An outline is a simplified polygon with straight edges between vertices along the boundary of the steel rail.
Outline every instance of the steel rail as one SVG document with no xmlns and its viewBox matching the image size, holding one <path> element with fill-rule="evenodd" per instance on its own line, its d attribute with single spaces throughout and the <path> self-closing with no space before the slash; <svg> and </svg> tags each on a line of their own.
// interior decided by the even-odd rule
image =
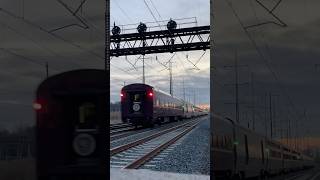
<svg viewBox="0 0 320 180">
<path fill-rule="evenodd" d="M 124 132 L 131 131 L 137 129 L 134 127 L 123 127 L 125 128 L 121 128 L 110 131 L 110 135 L 113 135 L 118 134 Z"/>
<path fill-rule="evenodd" d="M 151 159 L 174 143 L 185 135 L 196 127 L 201 121 L 202 120 L 198 120 L 198 121 L 183 131 L 166 142 L 160 145 L 153 150 L 136 160 L 130 164 L 124 167 L 124 169 L 136 169 L 140 167 Z M 188 126 L 187 124 L 186 126 Z"/>
<path fill-rule="evenodd" d="M 159 132 L 143 138 L 137 140 L 133 142 L 110 149 L 110 157 L 114 156 L 114 155 L 131 148 L 141 144 L 149 141 L 158 137 L 162 135 L 170 132 L 180 128 L 187 125 L 191 124 L 196 121 L 200 121 L 197 119 L 190 122 L 187 122 L 183 124 L 179 125 L 173 127 Z"/>
</svg>

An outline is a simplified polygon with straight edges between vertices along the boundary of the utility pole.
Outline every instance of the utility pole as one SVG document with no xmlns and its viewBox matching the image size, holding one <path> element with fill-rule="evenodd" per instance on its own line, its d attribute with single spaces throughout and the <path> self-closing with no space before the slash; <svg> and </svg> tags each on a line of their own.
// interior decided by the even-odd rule
<svg viewBox="0 0 320 180">
<path fill-rule="evenodd" d="M 183 78 L 183 98 L 185 102 L 185 90 L 184 77 Z"/>
<path fill-rule="evenodd" d="M 269 94 L 269 107 L 270 121 L 270 136 L 272 141 L 273 135 L 273 124 L 272 115 L 273 117 L 272 112 L 272 97 L 270 91 Z"/>
<path fill-rule="evenodd" d="M 274 131 L 274 135 L 272 135 L 276 138 L 280 136 L 279 135 L 281 136 L 281 131 L 280 134 L 278 130 L 281 130 L 281 118 L 280 120 L 281 112 L 280 95 L 278 94 L 273 94 L 273 95 L 275 98 L 273 102 L 273 119 Z"/>
<path fill-rule="evenodd" d="M 267 138 L 268 134 L 267 121 L 267 110 L 268 106 L 267 99 L 268 95 L 269 94 L 265 93 L 265 105 L 264 109 L 265 113 L 264 111 L 265 117 L 265 135 Z"/>
<path fill-rule="evenodd" d="M 143 78 L 142 83 L 145 84 L 145 62 L 144 64 L 145 58 L 144 57 L 145 55 L 142 56 L 143 68 Z"/>
<path fill-rule="evenodd" d="M 237 51 L 235 51 L 235 79 L 236 83 L 235 86 L 235 90 L 236 106 L 236 122 L 239 123 L 239 104 L 238 89 L 238 68 L 237 55 Z"/>
<path fill-rule="evenodd" d="M 173 96 L 173 89 L 172 74 L 172 62 L 170 58 L 169 63 L 169 68 L 170 82 L 170 95 Z"/>
<path fill-rule="evenodd" d="M 145 55 L 142 55 L 142 70 L 143 70 L 142 75 L 143 76 L 142 79 L 142 83 L 145 84 L 145 60 L 147 59 L 151 59 L 151 57 L 145 58 Z M 140 57 L 137 59 L 141 59 Z"/>
<path fill-rule="evenodd" d="M 193 93 L 194 97 L 193 99 L 194 103 L 193 103 L 195 107 L 196 103 L 196 100 L 195 89 L 193 89 Z"/>
<path fill-rule="evenodd" d="M 252 104 L 252 124 L 253 122 L 252 126 L 252 129 L 255 130 L 255 101 L 254 86 L 254 75 L 252 71 L 251 76 L 251 88 Z"/>
<path fill-rule="evenodd" d="M 291 122 L 289 116 L 288 118 L 288 114 L 287 112 L 288 126 L 287 136 L 288 142 L 287 140 L 289 148 L 291 145 L 291 143 L 290 144 L 289 146 L 289 138 L 291 142 L 291 140 Z"/>
<path fill-rule="evenodd" d="M 48 62 L 46 62 L 46 76 L 48 79 L 49 75 L 49 71 Z"/>
<path fill-rule="evenodd" d="M 235 87 L 235 103 L 232 104 L 235 104 L 235 110 L 236 118 L 235 118 L 237 123 L 240 123 L 240 117 L 239 112 L 240 114 L 239 105 L 239 77 L 238 79 L 239 74 L 238 69 L 239 67 L 238 62 L 238 58 L 237 51 L 235 51 L 235 58 L 234 65 L 232 66 L 224 66 L 226 69 L 226 67 L 230 67 L 234 68 L 235 72 L 235 85 L 234 83 Z M 247 83 L 243 83 L 240 85 L 249 84 Z M 247 65 L 240 65 L 242 66 L 246 66 L 247 68 Z"/>
</svg>

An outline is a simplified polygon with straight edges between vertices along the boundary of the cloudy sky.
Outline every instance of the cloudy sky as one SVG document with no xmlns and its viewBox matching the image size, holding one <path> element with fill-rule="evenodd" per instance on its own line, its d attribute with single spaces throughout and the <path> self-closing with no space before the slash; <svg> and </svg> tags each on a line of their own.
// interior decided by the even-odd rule
<svg viewBox="0 0 320 180">
<path fill-rule="evenodd" d="M 32 102 L 34 98 L 36 89 L 39 84 L 46 76 L 45 64 L 48 63 L 49 67 L 49 74 L 52 75 L 74 69 L 85 68 L 104 68 L 104 2 L 96 0 L 94 1 L 86 1 L 82 8 L 78 11 L 77 15 L 85 19 L 86 25 L 80 22 L 57 0 L 44 1 L 40 0 L 2 0 L 0 3 L 0 75 L 1 82 L 0 87 L 0 128 L 13 129 L 19 127 L 28 126 L 34 124 L 34 114 L 32 108 Z M 74 10 L 79 6 L 81 0 L 62 0 L 63 4 Z M 78 24 L 77 26 L 73 26 L 49 33 L 48 32 L 53 30 L 71 24 Z M 85 25 L 89 28 L 84 29 Z"/>
<path fill-rule="evenodd" d="M 196 104 L 209 104 L 209 87 L 210 82 L 209 73 L 209 61 L 210 50 L 205 51 L 197 51 L 154 54 L 146 55 L 145 65 L 146 83 L 165 91 L 169 93 L 169 72 L 158 62 L 165 63 L 173 56 L 172 60 L 173 64 L 173 92 L 174 96 L 183 97 L 183 79 L 185 83 L 186 94 L 186 98 L 193 102 L 195 93 Z M 192 19 L 177 20 L 177 23 L 191 22 L 183 27 L 186 27 L 210 25 L 210 20 L 209 15 L 210 11 L 209 0 L 199 0 L 195 1 L 183 0 L 177 0 L 173 1 L 167 0 L 134 0 L 130 1 L 124 0 L 111 0 L 111 13 L 110 24 L 122 25 L 135 24 L 135 25 L 123 26 L 127 28 L 136 28 L 138 22 L 144 22 L 167 21 L 171 18 L 173 19 L 190 18 Z M 128 56 L 127 59 L 124 57 L 113 57 L 111 60 L 111 102 L 119 101 L 119 93 L 124 84 L 137 83 L 142 83 L 142 59 L 138 59 L 140 56 Z M 185 59 L 188 55 L 188 60 L 194 63 L 198 61 L 202 54 L 204 54 L 197 66 L 200 70 L 196 70 L 192 64 Z M 154 23 L 147 23 L 147 27 L 157 25 Z M 151 11 L 154 15 L 156 20 L 152 17 Z M 137 61 L 135 68 L 132 65 Z M 126 32 L 135 32 L 135 30 Z M 156 28 L 152 30 L 158 30 Z M 159 62 L 155 59 L 157 58 Z"/>
<path fill-rule="evenodd" d="M 214 101 L 214 108 L 216 112 L 235 119 L 235 95 L 235 86 L 231 85 L 235 83 L 235 69 L 226 66 L 233 66 L 237 56 L 239 67 L 239 84 L 240 120 L 241 124 L 252 127 L 253 114 L 250 106 L 252 105 L 251 74 L 253 74 L 253 79 L 256 129 L 264 135 L 266 128 L 270 137 L 269 93 L 271 93 L 272 115 L 274 122 L 274 137 L 280 138 L 282 129 L 288 129 L 289 123 L 292 128 L 292 135 L 298 132 L 298 136 L 319 137 L 319 108 L 320 72 L 319 59 L 320 55 L 319 46 L 320 14 L 317 10 L 320 2 L 315 0 L 299 0 L 283 1 L 272 11 L 287 26 L 283 27 L 275 24 L 282 24 L 260 5 L 254 0 L 235 1 L 229 0 L 214 0 L 214 23 L 215 31 L 214 35 L 215 47 L 212 62 L 215 68 L 214 75 L 215 86 L 213 91 Z M 278 1 L 268 1 L 262 0 L 261 3 L 271 10 Z M 247 35 L 243 27 L 265 22 L 275 22 L 247 29 Z M 287 131 L 283 130 L 282 135 L 286 136 Z M 267 93 L 267 105 L 265 99 Z M 265 124 L 265 117 L 268 122 Z"/>
</svg>

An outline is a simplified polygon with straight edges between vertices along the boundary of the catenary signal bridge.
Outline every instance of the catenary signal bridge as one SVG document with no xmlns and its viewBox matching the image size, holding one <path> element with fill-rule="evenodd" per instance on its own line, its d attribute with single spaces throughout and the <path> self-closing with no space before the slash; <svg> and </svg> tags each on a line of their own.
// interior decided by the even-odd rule
<svg viewBox="0 0 320 180">
<path fill-rule="evenodd" d="M 131 33 L 121 34 L 121 30 L 119 26 L 114 25 L 112 29 L 112 34 L 110 37 L 110 56 L 114 56 L 116 57 L 120 56 L 135 55 L 141 55 L 159 53 L 171 53 L 181 51 L 186 51 L 203 50 L 210 49 L 210 26 L 198 26 L 183 28 L 177 28 L 177 23 L 173 20 L 168 21 L 166 29 L 163 31 L 159 25 L 160 30 L 152 31 L 147 31 L 148 28 L 146 24 L 140 23 L 137 28 L 137 32 Z"/>
</svg>

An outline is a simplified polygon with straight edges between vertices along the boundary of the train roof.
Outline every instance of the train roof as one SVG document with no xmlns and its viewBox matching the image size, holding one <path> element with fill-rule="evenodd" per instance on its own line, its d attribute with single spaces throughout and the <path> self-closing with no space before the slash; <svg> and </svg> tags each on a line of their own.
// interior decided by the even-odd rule
<svg viewBox="0 0 320 180">
<path fill-rule="evenodd" d="M 101 93 L 108 93 L 106 84 L 107 80 L 107 74 L 104 70 L 96 69 L 79 69 L 65 72 L 55 75 L 51 76 L 40 83 L 37 89 L 37 94 L 43 94 L 41 93 L 47 94 L 48 90 L 57 92 L 58 93 L 73 93 L 75 94 L 88 92 L 86 91 Z"/>
<path fill-rule="evenodd" d="M 147 84 L 139 83 L 132 83 L 134 84 L 130 84 L 123 87 L 122 89 L 124 89 L 124 90 L 131 87 L 138 86 L 144 86 L 152 88 L 154 91 L 159 92 L 168 96 L 170 96 L 177 99 L 181 99 L 176 97 L 175 97 L 168 93 L 157 88 Z"/>
<path fill-rule="evenodd" d="M 146 86 L 152 88 L 154 91 L 159 92 L 166 95 L 174 98 L 184 103 L 193 105 L 196 108 L 202 109 L 189 102 L 177 97 L 174 96 L 170 96 L 172 95 L 160 89 L 150 85 L 141 83 L 131 83 L 133 84 L 129 84 L 123 87 L 122 89 L 126 90 L 126 89 L 131 87 L 134 86 Z"/>
</svg>

